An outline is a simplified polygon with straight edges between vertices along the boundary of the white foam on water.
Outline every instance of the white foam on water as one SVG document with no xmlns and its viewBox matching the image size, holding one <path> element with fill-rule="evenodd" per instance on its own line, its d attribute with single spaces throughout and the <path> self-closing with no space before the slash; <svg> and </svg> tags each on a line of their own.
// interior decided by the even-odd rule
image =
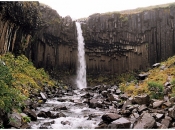
<svg viewBox="0 0 175 130">
<path fill-rule="evenodd" d="M 87 121 L 87 117 L 85 118 L 81 117 L 77 118 L 79 117 L 68 117 L 64 118 L 66 117 L 60 117 L 62 118 L 55 119 L 55 124 L 53 124 L 50 126 L 54 129 L 81 129 L 79 128 L 85 129 L 89 129 L 94 128 L 98 125 L 96 121 L 88 120 Z M 69 121 L 70 123 L 69 125 L 65 125 L 61 124 L 61 121 Z"/>
</svg>

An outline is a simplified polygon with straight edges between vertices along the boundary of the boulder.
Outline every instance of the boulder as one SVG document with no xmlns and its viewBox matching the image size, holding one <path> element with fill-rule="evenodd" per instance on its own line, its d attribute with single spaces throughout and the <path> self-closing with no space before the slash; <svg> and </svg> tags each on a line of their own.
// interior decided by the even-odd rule
<svg viewBox="0 0 175 130">
<path fill-rule="evenodd" d="M 160 100 L 155 100 L 152 105 L 154 107 L 152 108 L 157 108 L 161 106 L 162 105 L 164 101 Z"/>
<path fill-rule="evenodd" d="M 110 123 L 115 120 L 121 117 L 120 115 L 113 113 L 106 113 L 106 114 L 102 116 L 102 120 L 107 123 Z"/>
<path fill-rule="evenodd" d="M 20 114 L 18 113 L 11 113 L 13 114 L 9 114 L 8 118 L 9 116 L 9 125 L 16 128 L 20 128 L 22 124 L 21 121 L 22 123 L 22 118 Z"/>
<path fill-rule="evenodd" d="M 173 107 L 168 109 L 168 115 L 174 119 L 175 119 L 175 106 L 173 106 Z"/>
<path fill-rule="evenodd" d="M 156 122 L 154 118 L 148 113 L 145 113 L 141 115 L 141 116 L 136 122 L 134 126 L 134 129 L 148 129 L 153 128 L 156 124 Z"/>
<path fill-rule="evenodd" d="M 172 119 L 170 117 L 166 116 L 161 122 L 161 123 L 164 127 L 164 129 L 167 128 L 169 128 L 170 124 Z"/>
<path fill-rule="evenodd" d="M 41 111 L 40 111 L 37 116 L 40 117 L 48 118 L 46 117 L 48 117 L 46 113 L 47 112 Z"/>
<path fill-rule="evenodd" d="M 120 118 L 112 122 L 110 122 L 112 123 L 108 125 L 108 128 L 111 129 L 119 129 L 117 128 L 122 129 L 129 129 L 131 125 L 131 122 L 127 119 L 123 117 Z"/>
<path fill-rule="evenodd" d="M 62 117 L 66 117 L 66 115 L 61 112 L 57 113 L 51 113 L 51 115 L 49 117 L 52 119 L 54 119 Z"/>
<path fill-rule="evenodd" d="M 149 95 L 144 94 L 146 95 L 136 96 L 134 97 L 132 101 L 132 103 L 136 103 L 140 105 L 144 104 L 149 105 L 150 103 L 150 99 Z"/>
<path fill-rule="evenodd" d="M 95 108 L 97 107 L 102 108 L 103 106 L 101 100 L 95 99 L 91 99 L 88 104 L 90 108 Z"/>
<path fill-rule="evenodd" d="M 34 111 L 30 110 L 29 108 L 26 108 L 22 111 L 26 114 L 30 117 L 31 117 L 32 122 L 33 121 L 36 121 L 37 120 L 37 116 Z"/>
</svg>

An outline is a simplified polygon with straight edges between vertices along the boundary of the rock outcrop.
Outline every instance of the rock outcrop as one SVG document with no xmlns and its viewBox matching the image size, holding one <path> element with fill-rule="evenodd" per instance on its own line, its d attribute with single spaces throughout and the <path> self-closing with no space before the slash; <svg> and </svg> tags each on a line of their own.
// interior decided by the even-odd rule
<svg viewBox="0 0 175 130">
<path fill-rule="evenodd" d="M 67 72 L 71 71 L 72 73 L 76 71 L 77 51 L 76 29 L 75 24 L 69 16 L 62 18 L 57 12 L 46 5 L 42 4 L 38 2 L 0 2 L 0 54 L 2 54 L 10 51 L 17 55 L 21 54 L 25 54 L 29 58 L 30 58 L 36 67 L 43 67 L 50 72 L 53 76 L 59 72 L 57 71 L 63 72 Z"/>
<path fill-rule="evenodd" d="M 121 74 L 121 73 L 140 69 L 145 70 L 153 64 L 162 61 L 175 54 L 175 41 L 174 43 L 175 36 L 174 32 L 175 18 L 175 6 L 173 4 L 166 7 L 160 7 L 142 10 L 135 10 L 102 14 L 94 14 L 85 19 L 83 19 L 82 24 L 83 35 L 85 40 L 85 47 L 87 70 L 87 74 Z M 45 5 L 38 2 L 0 2 L 0 55 L 9 51 L 14 53 L 17 55 L 23 53 L 33 62 L 36 67 L 44 67 L 54 77 L 59 77 L 62 72 L 69 74 L 75 74 L 77 61 L 77 36 L 75 22 L 69 16 L 62 18 L 56 11 Z"/>
<path fill-rule="evenodd" d="M 175 14 L 175 8 L 173 4 L 166 7 L 157 7 L 150 9 L 148 8 L 144 10 L 140 11 L 139 9 L 120 12 L 109 13 L 103 14 L 94 14 L 90 16 L 82 22 L 83 33 L 85 41 L 86 51 L 86 56 L 87 70 L 94 73 L 99 72 L 101 73 L 106 72 L 114 74 L 115 73 L 121 73 L 140 69 L 144 70 L 149 67 L 153 64 L 162 61 L 175 54 L 175 44 L 174 40 L 175 36 L 174 34 Z"/>
</svg>

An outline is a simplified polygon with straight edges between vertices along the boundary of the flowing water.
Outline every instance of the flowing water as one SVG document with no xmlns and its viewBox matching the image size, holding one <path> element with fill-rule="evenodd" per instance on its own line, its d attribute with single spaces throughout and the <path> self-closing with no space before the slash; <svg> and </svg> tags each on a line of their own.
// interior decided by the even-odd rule
<svg viewBox="0 0 175 130">
<path fill-rule="evenodd" d="M 76 83 L 78 88 L 81 89 L 86 88 L 87 85 L 86 80 L 86 67 L 85 54 L 84 45 L 85 45 L 83 36 L 82 35 L 81 24 L 78 22 L 76 22 L 77 32 L 78 38 L 77 36 L 78 44 L 78 63 L 77 76 Z"/>
<path fill-rule="evenodd" d="M 47 126 L 47 128 L 52 129 L 81 129 L 79 128 L 86 129 L 94 129 L 99 124 L 102 114 L 103 116 L 104 111 L 97 109 L 95 109 L 89 108 L 87 104 L 83 103 L 84 99 L 80 97 L 86 93 L 81 91 L 83 90 L 74 90 L 74 92 L 73 96 L 66 95 L 64 96 L 57 97 L 52 99 L 48 99 L 46 103 L 39 107 L 37 107 L 37 112 L 36 110 L 37 115 L 40 111 L 51 111 L 52 113 L 56 112 L 54 113 L 60 112 L 60 110 L 56 111 L 53 111 L 54 106 L 55 107 L 62 106 L 66 106 L 67 108 L 67 110 L 61 110 L 62 113 L 66 115 L 66 117 L 62 117 L 54 119 L 48 118 L 36 117 L 39 119 L 35 122 L 32 122 L 32 129 L 40 129 L 43 123 L 50 122 L 54 121 L 54 123 Z M 70 123 L 65 125 L 64 125 L 60 122 L 65 122 L 67 121 Z M 90 114 L 91 115 L 93 115 L 93 118 L 89 119 Z M 60 102 L 60 99 L 65 99 L 64 101 Z"/>
</svg>

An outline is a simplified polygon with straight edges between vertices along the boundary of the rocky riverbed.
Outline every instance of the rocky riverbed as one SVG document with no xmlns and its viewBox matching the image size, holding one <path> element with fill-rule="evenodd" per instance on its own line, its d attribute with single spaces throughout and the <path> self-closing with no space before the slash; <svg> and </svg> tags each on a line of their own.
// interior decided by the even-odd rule
<svg viewBox="0 0 175 130">
<path fill-rule="evenodd" d="M 138 95 L 134 97 L 130 97 L 126 94 L 122 93 L 118 87 L 118 86 L 103 85 L 99 85 L 94 87 L 90 87 L 80 90 L 67 90 L 55 88 L 52 88 L 52 90 L 45 89 L 45 92 L 39 94 L 37 103 L 30 100 L 28 100 L 28 107 L 25 108 L 21 114 L 14 113 L 10 115 L 12 119 L 12 116 L 15 120 L 19 120 L 15 123 L 10 123 L 11 128 L 28 128 L 37 129 L 41 128 L 48 129 L 57 129 L 66 128 L 70 129 L 89 128 L 87 129 L 96 128 L 104 128 L 108 129 L 119 128 L 130 128 L 134 129 L 138 128 L 142 129 L 149 128 L 158 128 L 156 129 L 165 128 L 175 128 L 175 106 L 174 104 L 175 98 L 169 98 L 165 96 L 163 100 L 150 99 L 149 95 Z M 23 123 L 19 123 L 22 114 L 25 114 L 31 117 L 31 122 L 24 125 Z"/>
</svg>

